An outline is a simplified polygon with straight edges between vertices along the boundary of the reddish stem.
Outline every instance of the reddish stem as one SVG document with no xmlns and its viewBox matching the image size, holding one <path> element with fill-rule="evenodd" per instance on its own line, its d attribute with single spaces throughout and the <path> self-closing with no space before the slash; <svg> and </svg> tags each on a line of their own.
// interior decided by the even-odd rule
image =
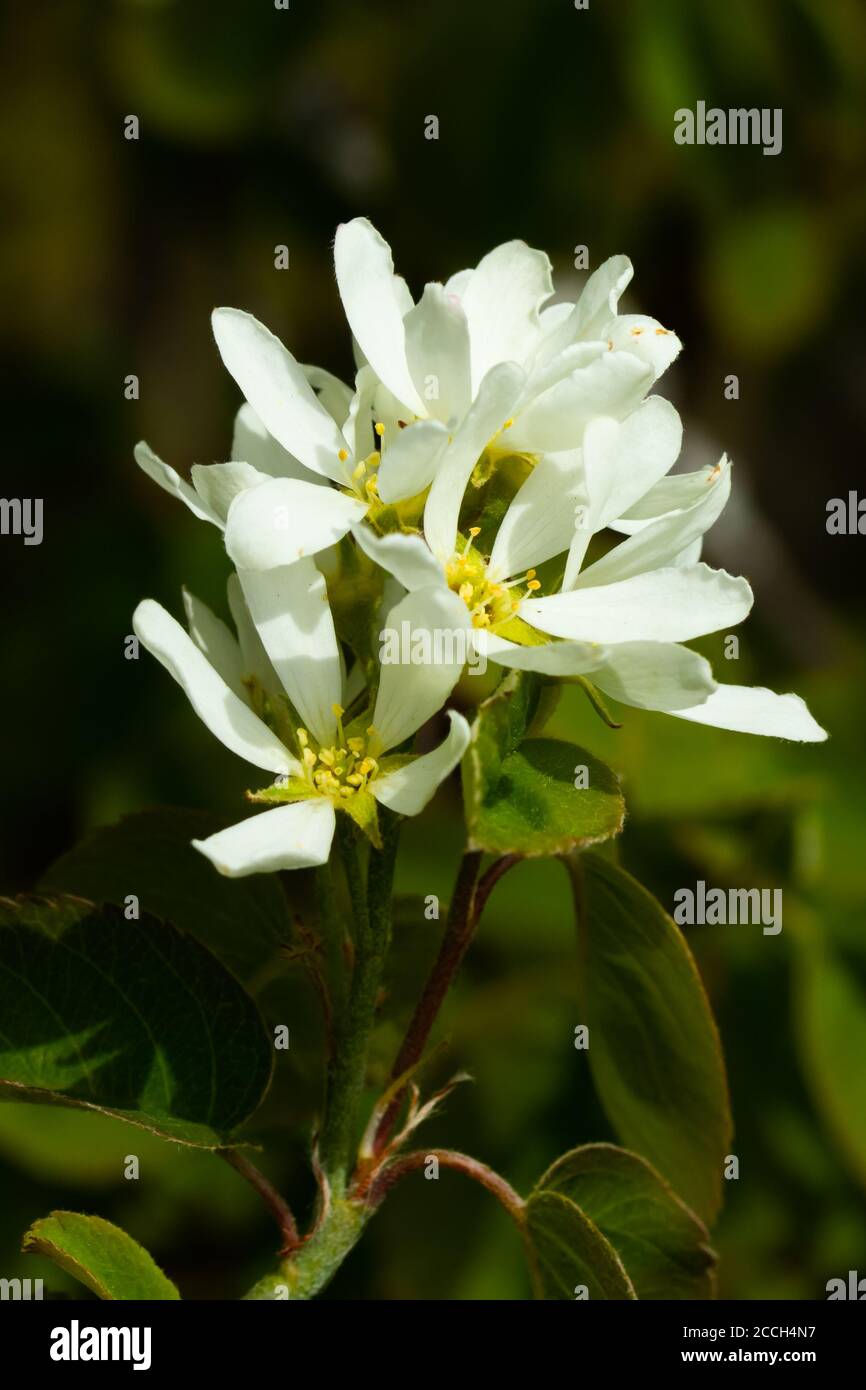
<svg viewBox="0 0 866 1390">
<path fill-rule="evenodd" d="M 518 861 L 518 856 L 511 854 L 496 859 L 478 883 L 477 878 L 482 858 L 481 851 L 470 851 L 464 854 L 459 870 L 445 931 L 439 951 L 392 1068 L 391 1079 L 396 1079 L 413 1067 L 421 1057 L 444 999 L 457 973 L 488 898 L 499 878 Z M 396 1094 L 382 1116 L 374 1139 L 373 1150 L 377 1156 L 382 1154 L 394 1127 L 405 1093 L 405 1088 Z"/>
<path fill-rule="evenodd" d="M 283 1239 L 283 1244 L 279 1253 L 283 1255 L 288 1255 L 303 1243 L 292 1212 L 288 1204 L 259 1169 L 242 1153 L 234 1149 L 219 1149 L 218 1154 L 243 1177 L 260 1196 L 279 1226 Z"/>
<path fill-rule="evenodd" d="M 394 1185 L 405 1175 L 425 1166 L 432 1157 L 441 1165 L 462 1172 L 483 1186 L 494 1195 L 517 1223 L 522 1226 L 525 1202 L 505 1179 L 480 1161 L 456 1151 L 444 1149 L 432 1149 L 427 1151 L 413 1151 L 396 1159 L 384 1167 L 372 1182 L 367 1201 L 372 1205 L 378 1205 Z"/>
</svg>

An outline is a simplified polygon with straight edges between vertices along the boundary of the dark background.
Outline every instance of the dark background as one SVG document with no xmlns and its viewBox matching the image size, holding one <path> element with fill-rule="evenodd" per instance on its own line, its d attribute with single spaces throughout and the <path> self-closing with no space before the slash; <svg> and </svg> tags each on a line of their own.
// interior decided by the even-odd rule
<svg viewBox="0 0 866 1390">
<path fill-rule="evenodd" d="M 628 303 L 678 331 L 686 350 L 660 386 L 685 416 L 687 466 L 733 457 L 734 498 L 708 543 L 708 559 L 752 579 L 757 600 L 734 663 L 723 660 L 721 635 L 702 644 L 722 679 L 801 691 L 833 737 L 821 747 L 786 746 L 627 711 L 625 729 L 613 735 L 573 699 L 562 703 L 554 731 L 583 740 L 623 774 L 631 813 L 622 860 L 670 905 L 675 887 L 695 881 L 784 887 L 786 927 L 778 938 L 748 927 L 693 929 L 689 935 L 717 1009 L 730 1070 L 741 1168 L 718 1233 L 724 1293 L 738 1298 L 822 1297 L 826 1279 L 866 1266 L 866 956 L 864 882 L 862 537 L 827 536 L 826 501 L 861 486 L 866 393 L 866 307 L 864 303 L 866 10 L 851 0 L 593 0 L 585 13 L 566 0 L 340 4 L 293 0 L 287 13 L 265 0 L 73 0 L 36 6 L 19 2 L 2 7 L 0 343 L 5 385 L 3 495 L 45 498 L 44 544 L 0 537 L 3 607 L 1 890 L 24 891 L 88 828 L 157 802 L 236 811 L 245 771 L 215 744 L 155 662 L 123 660 L 133 606 L 149 594 L 178 612 L 182 581 L 221 610 L 227 565 L 215 533 L 154 487 L 134 466 L 131 447 L 142 437 L 179 469 L 227 457 L 237 392 L 218 361 L 207 318 L 215 303 L 255 312 L 303 359 L 350 376 L 352 355 L 332 273 L 330 245 L 338 221 L 367 213 L 389 241 L 414 293 L 516 235 L 549 251 L 560 291 L 574 297 L 574 246 L 587 245 L 591 266 L 624 251 L 637 267 Z M 471 1149 L 524 1187 L 565 1147 L 608 1134 L 570 1041 L 577 1014 L 567 898 L 557 865 L 524 865 L 498 891 L 448 1018 L 452 1060 L 477 1076 L 429 1131 L 430 1141 Z M 191 1297 L 236 1296 L 267 1260 L 272 1236 L 238 1177 L 217 1163 L 90 1117 L 6 1105 L 0 1112 L 0 1273 L 14 1273 L 18 1239 L 30 1220 L 57 1206 L 99 1211 L 137 1234 Z M 398 1192 L 340 1275 L 332 1293 L 352 1297 L 508 1297 L 525 1293 L 519 1248 L 506 1219 L 485 1194 L 448 1175 Z M 674 145 L 674 110 L 706 104 L 783 108 L 783 152 Z M 406 838 L 402 885 L 447 896 L 456 845 L 453 789 Z M 301 1161 L 309 1116 L 286 1115 L 288 1158 L 271 1166 L 304 1197 Z M 119 1175 L 125 1152 L 142 1153 L 143 1179 L 133 1187 Z M 828 961 L 845 982 L 836 1007 L 821 972 Z M 140 401 L 124 400 L 126 374 L 140 377 Z M 274 270 L 275 245 L 289 246 L 290 270 Z M 139 116 L 140 140 L 123 139 L 126 115 Z M 739 376 L 740 400 L 724 399 L 727 374 Z M 394 1041 L 385 1023 L 379 1043 L 383 1069 Z M 428 114 L 440 118 L 439 141 L 423 138 Z"/>
</svg>

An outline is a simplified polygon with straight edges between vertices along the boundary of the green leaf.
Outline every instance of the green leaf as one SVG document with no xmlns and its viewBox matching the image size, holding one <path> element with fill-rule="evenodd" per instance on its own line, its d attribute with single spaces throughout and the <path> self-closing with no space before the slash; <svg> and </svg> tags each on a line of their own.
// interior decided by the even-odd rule
<svg viewBox="0 0 866 1390">
<path fill-rule="evenodd" d="M 854 1173 L 866 1183 L 866 1069 L 862 1063 L 866 1052 L 866 966 L 849 950 L 830 951 L 819 939 L 798 946 L 796 999 L 801 1026 L 794 1031 L 799 1040 L 803 1068 L 818 1106 Z"/>
<path fill-rule="evenodd" d="M 269 1084 L 274 1056 L 256 1007 L 235 978 L 191 936 L 149 917 L 129 922 L 119 910 L 66 897 L 55 901 L 0 901 L 0 1098 L 72 1105 L 111 1114 L 178 1142 L 214 1148 L 228 1143 L 234 1130 L 257 1108 Z"/>
<path fill-rule="evenodd" d="M 715 1262 L 706 1228 L 644 1159 L 612 1145 L 590 1144 L 564 1155 L 539 1180 L 538 1191 L 557 1192 L 575 1203 L 616 1250 L 639 1299 L 710 1299 L 714 1293 L 713 1269 Z"/>
<path fill-rule="evenodd" d="M 105 1300 L 178 1300 L 180 1295 L 176 1287 L 161 1271 L 147 1251 L 119 1227 L 99 1217 L 64 1211 L 53 1211 L 50 1216 L 36 1221 L 25 1234 L 22 1246 L 23 1252 L 45 1256 Z"/>
<path fill-rule="evenodd" d="M 464 762 L 464 796 L 470 847 L 498 854 L 515 853 L 527 856 L 556 855 L 618 835 L 624 820 L 624 803 L 615 773 L 585 750 L 569 743 L 545 738 L 529 740 L 500 762 L 485 766 L 483 750 L 471 744 Z M 585 777 L 587 785 L 575 785 L 576 779 Z"/>
<path fill-rule="evenodd" d="M 700 977 L 682 934 L 657 902 L 635 879 L 599 854 L 589 853 L 568 858 L 577 908 L 582 1013 L 589 1030 L 588 1058 L 594 1082 L 605 1110 L 623 1143 L 649 1160 L 701 1218 L 711 1222 L 721 1203 L 724 1158 L 730 1146 L 731 1124 L 724 1066 L 717 1031 Z"/>
<path fill-rule="evenodd" d="M 526 1235 L 530 1257 L 534 1270 L 537 1297 L 547 1300 L 575 1300 L 577 1286 L 585 1286 L 590 1300 L 634 1300 L 636 1294 L 617 1253 L 591 1220 L 567 1197 L 558 1192 L 540 1191 L 532 1194 L 526 1205 Z"/>
<path fill-rule="evenodd" d="M 39 887 L 45 894 L 70 893 L 97 903 L 111 903 L 122 907 L 130 893 L 138 897 L 141 910 L 194 935 L 244 982 L 252 980 L 276 955 L 280 945 L 289 939 L 291 932 L 284 891 L 275 875 L 254 875 L 241 879 L 229 879 L 217 873 L 210 862 L 190 844 L 223 828 L 224 822 L 206 812 L 157 808 L 130 815 L 114 825 L 99 829 L 49 867 Z"/>
</svg>

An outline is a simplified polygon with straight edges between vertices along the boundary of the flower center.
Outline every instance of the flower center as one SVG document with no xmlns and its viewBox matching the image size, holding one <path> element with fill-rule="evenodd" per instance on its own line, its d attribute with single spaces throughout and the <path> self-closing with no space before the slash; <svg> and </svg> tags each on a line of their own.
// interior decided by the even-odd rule
<svg viewBox="0 0 866 1390">
<path fill-rule="evenodd" d="M 300 727 L 296 732 L 302 755 L 305 778 L 317 793 L 335 798 L 347 799 L 366 789 L 378 773 L 379 765 L 376 759 L 369 754 L 368 745 L 373 743 L 374 735 L 372 729 L 368 731 L 369 738 L 351 737 L 334 746 L 314 748 L 306 730 Z"/>
<path fill-rule="evenodd" d="M 530 570 L 519 579 L 506 582 L 493 580 L 489 577 L 487 562 L 482 554 L 473 548 L 472 542 L 479 533 L 479 527 L 471 527 L 462 551 L 456 551 L 446 565 L 446 577 L 449 588 L 463 600 L 468 608 L 473 626 L 477 628 L 491 628 L 513 617 L 527 591 L 532 593 L 541 586 L 535 576 L 535 570 Z"/>
</svg>

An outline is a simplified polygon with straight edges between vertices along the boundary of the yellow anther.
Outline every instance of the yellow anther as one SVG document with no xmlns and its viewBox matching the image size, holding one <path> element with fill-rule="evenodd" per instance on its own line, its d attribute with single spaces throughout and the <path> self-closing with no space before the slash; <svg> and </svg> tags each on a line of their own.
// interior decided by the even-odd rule
<svg viewBox="0 0 866 1390">
<path fill-rule="evenodd" d="M 376 732 L 375 727 L 372 725 L 366 729 L 366 733 L 368 737 L 374 736 Z"/>
<path fill-rule="evenodd" d="M 631 335 L 636 337 L 641 336 L 644 331 L 642 327 L 636 326 L 630 329 Z"/>
<path fill-rule="evenodd" d="M 504 423 L 502 428 L 504 430 L 508 429 L 512 427 L 514 422 L 513 417 L 509 417 Z"/>
<path fill-rule="evenodd" d="M 364 740 L 358 737 L 353 737 L 348 740 L 348 748 L 354 753 L 360 755 L 364 750 Z"/>
<path fill-rule="evenodd" d="M 306 748 L 308 744 L 308 736 L 307 731 L 303 728 L 297 728 L 296 733 L 299 744 L 302 748 Z"/>
<path fill-rule="evenodd" d="M 533 579 L 528 582 L 527 587 L 530 591 L 535 591 L 541 588 L 541 582 L 537 579 Z"/>
<path fill-rule="evenodd" d="M 351 797 L 354 793 L 354 789 L 349 786 L 344 786 L 340 788 L 340 794 L 342 798 L 346 798 Z"/>
<path fill-rule="evenodd" d="M 358 773 L 351 773 L 346 779 L 347 783 L 352 786 L 359 787 L 363 785 L 364 781 L 364 777 Z"/>
<path fill-rule="evenodd" d="M 338 453 L 338 457 L 341 462 L 345 462 L 349 456 L 348 452 L 345 448 L 341 448 Z"/>
<path fill-rule="evenodd" d="M 384 435 L 385 431 L 385 425 L 380 422 L 376 422 L 374 428 L 376 433 L 380 438 Z"/>
<path fill-rule="evenodd" d="M 660 327 L 655 330 L 655 334 L 658 336 L 668 336 L 670 331 L 664 328 Z"/>
<path fill-rule="evenodd" d="M 537 572 L 535 568 L 530 568 L 526 573 L 526 579 L 531 580 L 535 578 Z"/>
<path fill-rule="evenodd" d="M 303 751 L 303 761 L 308 768 L 314 767 L 317 760 L 316 755 L 308 746 Z"/>
<path fill-rule="evenodd" d="M 458 589 L 458 595 L 463 601 L 468 603 L 473 594 L 473 586 L 469 581 L 465 581 Z"/>
<path fill-rule="evenodd" d="M 469 534 L 473 539 L 480 534 L 481 528 L 477 526 L 469 528 Z"/>
<path fill-rule="evenodd" d="M 319 760 L 328 768 L 333 767 L 335 760 L 334 749 L 321 749 L 319 753 Z"/>
<path fill-rule="evenodd" d="M 332 704 L 332 712 L 336 719 L 341 719 L 345 711 L 341 705 L 336 702 Z"/>
</svg>

